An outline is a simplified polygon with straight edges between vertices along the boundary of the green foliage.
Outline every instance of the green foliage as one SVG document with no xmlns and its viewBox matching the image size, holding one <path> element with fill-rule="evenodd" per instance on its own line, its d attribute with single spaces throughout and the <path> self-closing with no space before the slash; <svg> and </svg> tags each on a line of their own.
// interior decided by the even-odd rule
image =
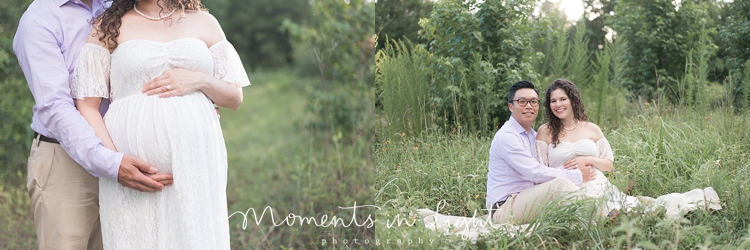
<svg viewBox="0 0 750 250">
<path fill-rule="evenodd" d="M 326 130 L 311 129 L 306 126 L 314 117 L 304 108 L 309 105 L 310 86 L 316 86 L 320 80 L 315 77 L 301 78 L 286 70 L 274 72 L 257 72 L 250 75 L 250 79 L 254 84 L 244 92 L 245 101 L 238 111 L 221 110 L 221 122 L 227 146 L 229 165 L 227 196 L 229 210 L 246 212 L 251 207 L 257 211 L 260 223 L 256 224 L 251 210 L 246 228 L 242 228 L 243 218 L 238 214 L 229 219 L 233 249 L 331 249 L 321 245 L 321 240 L 334 238 L 339 239 L 339 247 L 345 247 L 340 239 L 350 239 L 357 238 L 361 241 L 374 238 L 374 228 L 359 227 L 353 224 L 349 227 L 321 227 L 299 224 L 274 226 L 269 210 L 262 221 L 260 215 L 266 206 L 272 207 L 277 224 L 291 213 L 302 216 L 320 218 L 324 215 L 341 217 L 347 225 L 354 215 L 360 225 L 374 209 L 364 207 L 354 211 L 338 208 L 356 205 L 372 205 L 372 179 L 374 175 L 372 115 L 368 116 L 357 124 L 358 129 L 348 133 L 331 132 Z M 372 91 L 354 92 L 345 100 L 349 103 L 373 103 Z"/>
<path fill-rule="evenodd" d="M 438 124 L 450 126 L 446 129 L 456 129 L 483 134 L 492 130 L 509 115 L 509 111 L 504 108 L 507 104 L 507 90 L 513 83 L 523 79 L 537 80 L 538 76 L 533 70 L 533 64 L 541 55 L 534 52 L 528 15 L 533 8 L 535 1 L 488 1 L 481 3 L 474 1 L 442 1 L 436 4 L 429 19 L 422 19 L 420 35 L 428 41 L 426 47 L 431 54 L 429 73 L 432 84 L 432 98 L 437 118 L 442 116 L 443 122 Z"/>
<path fill-rule="evenodd" d="M 379 98 L 384 105 L 383 112 L 387 125 L 379 127 L 380 133 L 390 135 L 402 132 L 412 135 L 420 133 L 426 128 L 429 110 L 428 104 L 430 100 L 430 83 L 426 70 L 428 66 L 428 52 L 422 47 L 415 47 L 407 39 L 407 43 L 402 41 L 387 44 L 384 48 L 376 53 L 376 67 L 377 71 L 375 79 L 376 86 L 380 91 Z"/>
<path fill-rule="evenodd" d="M 227 0 L 214 0 L 202 2 L 217 19 L 220 23 L 228 40 L 231 42 L 243 59 L 244 65 L 251 69 L 272 69 L 292 65 L 293 56 L 288 34 L 280 30 L 283 21 L 288 19 L 294 22 L 298 22 L 307 18 L 309 14 L 306 8 L 308 1 L 302 0 L 279 1 L 269 0 L 239 1 Z"/>
<path fill-rule="evenodd" d="M 578 86 L 586 88 L 591 80 L 590 65 L 590 56 L 588 48 L 588 44 L 589 42 L 588 37 L 585 36 L 586 30 L 584 22 L 581 19 L 576 26 L 573 42 L 570 46 L 570 51 L 568 64 L 566 73 L 568 79 L 575 83 Z"/>
<path fill-rule="evenodd" d="M 750 59 L 750 37 L 750 16 L 747 14 L 750 13 L 750 2 L 746 1 L 734 1 L 728 5 L 729 13 L 727 17 L 728 25 L 721 30 L 721 36 L 726 45 L 727 56 L 733 69 L 741 68 L 744 63 Z"/>
<path fill-rule="evenodd" d="M 27 0 L 13 0 L 0 2 L 0 92 L 3 96 L 0 100 L 0 162 L 4 162 L 0 168 L 0 178 L 9 175 L 15 175 L 17 171 L 26 171 L 26 160 L 33 133 L 30 128 L 32 109 L 34 102 L 12 49 L 13 38 L 21 15 L 31 1 Z M 22 184 L 24 180 L 15 180 L 9 184 Z"/>
<path fill-rule="evenodd" d="M 313 116 L 309 121 L 308 127 L 334 133 L 343 133 L 348 134 L 362 130 L 374 129 L 372 127 L 366 128 L 361 126 L 364 120 L 372 118 L 369 117 L 374 101 L 369 99 L 369 95 L 375 91 L 372 88 L 364 83 L 358 83 L 343 85 L 333 88 L 322 88 L 323 83 L 317 83 L 316 85 L 306 86 L 308 95 L 307 97 L 308 101 L 305 107 L 306 111 Z"/>
<path fill-rule="evenodd" d="M 381 241 L 401 239 L 437 239 L 432 248 L 451 248 L 574 249 L 578 248 L 617 249 L 693 249 L 705 247 L 712 249 L 733 249 L 746 247 L 750 220 L 745 214 L 750 207 L 748 188 L 750 184 L 750 155 L 745 141 L 750 135 L 748 128 L 750 116 L 746 111 L 736 114 L 726 107 L 710 112 L 687 109 L 675 110 L 674 105 L 660 115 L 653 106 L 638 107 L 632 104 L 619 127 L 613 130 L 605 129 L 612 126 L 608 123 L 600 124 L 615 153 L 614 171 L 605 174 L 611 182 L 624 192 L 632 181 L 634 188 L 627 192 L 634 196 L 656 196 L 711 186 L 717 190 L 724 210 L 716 212 L 695 211 L 680 219 L 665 218 L 662 212 L 650 213 L 638 208 L 630 212 L 621 212 L 619 218 L 613 220 L 591 217 L 575 218 L 576 206 L 563 206 L 545 211 L 526 234 L 511 236 L 498 232 L 480 238 L 476 244 L 426 229 L 417 216 L 415 225 L 389 228 L 378 227 L 378 237 Z M 376 190 L 376 204 L 384 208 L 382 213 L 390 218 L 407 215 L 415 209 L 424 208 L 435 210 L 439 202 L 445 201 L 440 214 L 458 216 L 485 216 L 483 209 L 487 169 L 489 138 L 479 138 L 448 133 L 434 133 L 427 135 L 403 138 L 398 141 L 379 141 L 376 150 Z"/>
<path fill-rule="evenodd" d="M 550 67 L 550 75 L 559 77 L 566 75 L 564 68 L 568 60 L 569 48 L 569 44 L 566 39 L 566 33 L 564 29 L 559 29 L 555 34 L 553 45 L 550 49 L 550 51 L 548 55 Z"/>
<path fill-rule="evenodd" d="M 609 78 L 610 74 L 611 54 L 608 43 L 605 43 L 605 49 L 596 53 L 596 59 L 598 63 L 596 71 L 598 72 L 594 77 L 592 88 L 596 89 L 597 94 L 598 98 L 597 103 L 597 108 L 594 117 L 593 121 L 596 123 L 602 123 L 604 114 L 604 107 L 605 105 L 604 100 L 606 95 L 609 94 L 608 89 L 610 82 Z"/>
<path fill-rule="evenodd" d="M 606 47 L 609 49 L 611 72 L 611 79 L 610 84 L 613 89 L 624 89 L 625 76 L 628 69 L 627 67 L 626 56 L 627 40 L 623 37 L 621 37 L 611 45 Z M 608 113 L 613 118 L 614 124 L 620 124 L 620 108 L 619 104 L 627 105 L 627 103 L 618 101 L 617 94 L 616 93 L 613 103 L 614 110 Z"/>
<path fill-rule="evenodd" d="M 379 0 L 375 7 L 376 14 L 375 25 L 378 36 L 377 46 L 376 50 L 383 49 L 388 40 L 400 40 L 405 39 L 417 43 L 423 43 L 427 41 L 418 38 L 418 33 L 420 27 L 418 23 L 421 18 L 425 18 L 429 16 L 434 5 L 433 1 L 427 0 Z"/>
<path fill-rule="evenodd" d="M 310 18 L 298 23 L 288 20 L 284 21 L 283 30 L 289 32 L 294 50 L 306 56 L 296 59 L 313 62 L 322 81 L 309 87 L 308 104 L 306 108 L 314 117 L 310 122 L 311 127 L 321 129 L 335 134 L 340 133 L 348 134 L 361 128 L 357 125 L 365 118 L 371 105 L 363 101 L 362 95 L 371 91 L 374 74 L 373 60 L 375 43 L 374 22 L 375 7 L 373 2 L 358 0 L 347 1 L 323 0 L 309 2 Z"/>
<path fill-rule="evenodd" d="M 606 36 L 611 27 L 607 26 L 611 24 L 612 14 L 617 3 L 616 0 L 583 0 L 584 14 L 581 19 L 584 23 L 586 28 L 586 36 L 589 42 L 588 47 L 590 51 L 596 51 L 602 49 L 606 41 Z"/>
<path fill-rule="evenodd" d="M 310 18 L 297 22 L 288 19 L 284 21 L 282 29 L 290 33 L 293 49 L 309 56 L 306 60 L 312 60 L 316 67 L 321 78 L 325 80 L 335 80 L 341 82 L 372 82 L 374 69 L 373 60 L 375 44 L 374 18 L 375 14 L 375 7 L 374 2 L 359 0 L 342 1 L 332 0 L 310 1 Z"/>
<path fill-rule="evenodd" d="M 685 65 L 676 63 L 685 59 L 689 51 L 700 43 L 701 30 L 706 25 L 708 17 L 704 4 L 697 1 L 682 1 L 679 7 L 675 6 L 673 1 L 665 0 L 622 0 L 617 2 L 614 12 L 618 14 L 613 17 L 614 27 L 618 34 L 627 35 L 629 42 L 626 54 L 628 65 L 632 70 L 627 73 L 625 86 L 637 96 L 645 96 L 648 100 L 656 99 L 663 86 L 671 87 L 685 75 Z M 662 86 L 657 86 L 658 82 Z"/>
<path fill-rule="evenodd" d="M 559 9 L 560 2 L 552 2 L 546 0 L 541 2 L 541 6 L 538 13 L 532 15 L 530 25 L 532 28 L 532 34 L 526 34 L 532 37 L 533 46 L 539 56 L 536 57 L 534 62 L 535 68 L 535 72 L 540 76 L 532 81 L 538 84 L 550 82 L 554 79 L 547 79 L 546 76 L 555 76 L 559 77 L 564 76 L 563 68 L 567 59 L 568 50 L 564 32 L 559 33 L 564 30 L 567 23 L 567 18 L 564 12 Z"/>
<path fill-rule="evenodd" d="M 0 222 L 3 226 L 0 230 L 0 239 L 3 249 L 34 249 L 38 248 L 36 234 L 33 219 L 33 215 L 30 210 L 31 202 L 25 185 L 10 184 L 16 182 L 14 179 L 25 180 L 25 174 L 20 170 L 13 174 L 0 176 L 4 183 L 0 185 Z"/>
</svg>

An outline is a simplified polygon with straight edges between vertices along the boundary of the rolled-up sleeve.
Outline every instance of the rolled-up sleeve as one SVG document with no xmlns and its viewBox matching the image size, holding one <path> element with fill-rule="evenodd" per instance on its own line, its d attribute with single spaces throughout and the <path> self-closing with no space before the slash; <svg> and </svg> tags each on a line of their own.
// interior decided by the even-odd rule
<svg viewBox="0 0 750 250">
<path fill-rule="evenodd" d="M 56 138 L 68 154 L 88 172 L 94 176 L 116 180 L 123 154 L 107 149 L 96 135 L 94 131 L 76 109 L 71 95 L 70 82 L 71 77 L 61 50 L 57 35 L 59 31 L 35 22 L 35 20 L 44 20 L 40 17 L 28 18 L 22 18 L 14 42 L 14 50 L 36 102 L 36 113 L 42 124 L 52 137 Z"/>
</svg>

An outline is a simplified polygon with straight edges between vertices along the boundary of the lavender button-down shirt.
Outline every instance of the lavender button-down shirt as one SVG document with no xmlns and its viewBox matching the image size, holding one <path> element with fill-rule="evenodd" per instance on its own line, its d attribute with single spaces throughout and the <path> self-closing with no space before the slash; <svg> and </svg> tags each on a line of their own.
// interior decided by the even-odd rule
<svg viewBox="0 0 750 250">
<path fill-rule="evenodd" d="M 579 185 L 582 181 L 580 170 L 567 170 L 550 168 L 540 164 L 535 157 L 536 152 L 535 147 L 536 133 L 533 129 L 527 132 L 512 116 L 498 131 L 495 135 L 490 148 L 489 165 L 487 188 L 486 207 L 489 210 L 495 202 L 506 200 L 509 195 L 520 192 L 539 183 L 546 182 L 558 177 L 564 177 L 569 179 L 574 183 Z"/>
<path fill-rule="evenodd" d="M 92 27 L 91 22 L 102 10 L 102 0 L 94 0 L 91 8 L 79 0 L 37 0 L 32 2 L 21 18 L 17 32 L 14 38 L 13 48 L 35 100 L 31 128 L 38 133 L 48 137 L 57 139 L 68 154 L 88 172 L 95 176 L 117 180 L 119 167 L 123 154 L 107 149 L 81 114 L 76 110 L 74 100 L 69 93 L 75 63 L 80 50 L 85 43 Z M 102 114 L 106 111 L 108 101 L 104 100 L 100 110 Z"/>
</svg>

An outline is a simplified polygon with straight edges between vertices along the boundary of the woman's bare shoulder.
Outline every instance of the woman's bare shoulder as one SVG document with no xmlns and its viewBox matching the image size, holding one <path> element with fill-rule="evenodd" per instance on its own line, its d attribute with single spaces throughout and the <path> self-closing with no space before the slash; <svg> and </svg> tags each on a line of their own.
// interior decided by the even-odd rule
<svg viewBox="0 0 750 250">
<path fill-rule="evenodd" d="M 217 43 L 226 39 L 225 35 L 217 19 L 211 14 L 206 11 L 198 10 L 186 10 L 186 16 L 195 18 L 196 24 L 196 28 L 200 29 L 203 39 L 209 47 L 216 43 Z"/>
<path fill-rule="evenodd" d="M 595 140 L 593 141 L 598 141 L 603 138 L 604 138 L 604 135 L 601 129 L 597 124 L 590 122 L 585 122 L 585 126 L 586 130 L 589 135 L 590 139 Z"/>
<path fill-rule="evenodd" d="M 548 143 L 551 143 L 550 131 L 547 123 L 545 123 L 540 126 L 537 131 L 537 135 L 536 140 L 544 141 Z"/>
</svg>

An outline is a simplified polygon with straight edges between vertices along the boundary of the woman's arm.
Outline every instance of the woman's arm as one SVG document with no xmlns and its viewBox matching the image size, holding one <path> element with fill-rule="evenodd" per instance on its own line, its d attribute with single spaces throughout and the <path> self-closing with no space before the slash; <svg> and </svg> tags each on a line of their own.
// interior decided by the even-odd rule
<svg viewBox="0 0 750 250">
<path fill-rule="evenodd" d="M 155 78 L 145 84 L 142 91 L 148 95 L 153 95 L 157 94 L 161 97 L 167 97 L 185 95 L 200 90 L 217 105 L 236 110 L 242 104 L 243 98 L 241 86 L 242 84 L 234 82 L 228 82 L 214 76 L 205 73 L 176 68 L 165 71 L 162 75 Z M 188 18 L 194 18 L 193 26 L 195 30 L 202 34 L 201 39 L 206 43 L 210 50 L 214 45 L 226 40 L 226 37 L 218 21 L 211 14 L 201 11 L 195 11 L 188 14 Z M 245 74 L 244 68 L 242 74 Z"/>
<path fill-rule="evenodd" d="M 174 96 L 182 96 L 200 90 L 217 105 L 236 110 L 241 104 L 243 99 L 242 90 L 240 86 L 217 79 L 212 76 L 202 72 L 191 71 L 180 68 L 174 68 L 166 71 L 161 75 L 151 80 L 143 87 L 142 91 L 148 95 L 158 94 L 162 98 Z"/>
<path fill-rule="evenodd" d="M 599 157 L 591 156 L 582 156 L 576 157 L 565 163 L 564 166 L 567 169 L 575 169 L 577 165 L 590 165 L 602 171 L 613 171 L 613 164 L 611 150 L 608 143 L 606 145 L 606 150 L 602 150 L 598 143 L 604 139 L 604 135 L 599 126 L 595 124 L 590 122 L 586 122 L 585 126 L 588 130 L 591 139 L 596 142 L 599 149 L 600 153 Z"/>
<path fill-rule="evenodd" d="M 76 105 L 78 110 L 92 128 L 94 128 L 96 136 L 99 137 L 107 148 L 116 152 L 118 152 L 114 145 L 104 123 L 103 119 L 99 111 L 99 107 L 102 97 L 86 97 L 82 100 L 80 99 L 76 99 Z"/>
<path fill-rule="evenodd" d="M 613 171 L 613 162 L 608 159 L 591 156 L 579 156 L 570 160 L 564 164 L 564 169 L 576 169 L 578 166 L 587 165 L 593 166 L 601 171 Z"/>
</svg>

